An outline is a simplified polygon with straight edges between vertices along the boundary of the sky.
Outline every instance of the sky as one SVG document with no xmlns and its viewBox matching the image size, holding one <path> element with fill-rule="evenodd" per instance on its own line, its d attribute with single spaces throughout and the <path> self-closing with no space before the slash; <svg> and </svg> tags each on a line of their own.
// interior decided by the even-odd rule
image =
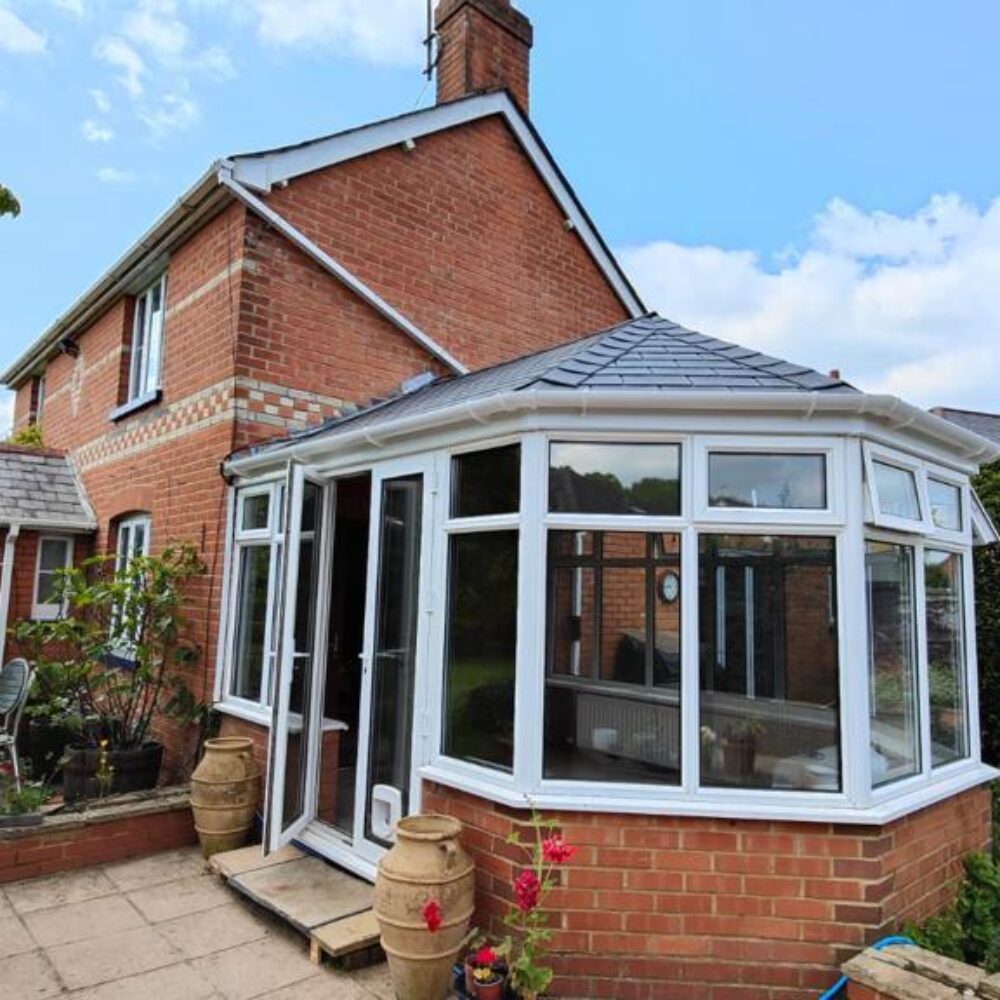
<svg viewBox="0 0 1000 1000">
<path fill-rule="evenodd" d="M 1000 410 L 1000 88 L 995 39 L 1000 35 L 1000 6 L 990 0 L 962 0 L 948 5 L 922 0 L 847 0 L 805 4 L 798 0 L 514 0 L 535 24 L 530 113 L 546 142 L 650 307 L 695 329 L 843 376 L 863 390 L 894 393 L 918 404 Z M 433 103 L 433 88 L 422 77 L 425 0 L 0 0 L 0 180 L 21 198 L 21 217 L 0 219 L 0 367 L 7 364 L 53 321 L 218 157 L 290 143 Z M 10 418 L 10 396 L 0 396 L 0 436 Z"/>
</svg>

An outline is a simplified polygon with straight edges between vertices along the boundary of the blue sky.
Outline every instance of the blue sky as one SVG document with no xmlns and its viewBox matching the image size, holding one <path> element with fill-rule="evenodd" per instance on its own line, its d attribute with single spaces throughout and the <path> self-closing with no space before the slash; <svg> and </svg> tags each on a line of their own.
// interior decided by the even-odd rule
<svg viewBox="0 0 1000 1000">
<path fill-rule="evenodd" d="M 844 2 L 822 4 L 768 0 L 685 3 L 662 0 L 514 0 L 535 22 L 531 114 L 553 152 L 651 306 L 686 324 L 824 369 L 837 367 L 864 389 L 895 392 L 925 405 L 940 403 L 1000 410 L 1000 179 L 999 80 L 995 52 L 1000 6 L 992 3 Z M 219 155 L 292 142 L 426 104 L 434 99 L 420 74 L 424 0 L 0 0 L 0 177 L 24 202 L 21 218 L 0 220 L 0 365 L 12 359 Z"/>
</svg>

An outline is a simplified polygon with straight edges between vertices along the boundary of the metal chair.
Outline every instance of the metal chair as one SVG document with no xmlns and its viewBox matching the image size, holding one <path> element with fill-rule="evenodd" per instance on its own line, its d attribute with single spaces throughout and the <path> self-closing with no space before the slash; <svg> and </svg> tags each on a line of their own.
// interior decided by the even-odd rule
<svg viewBox="0 0 1000 1000">
<path fill-rule="evenodd" d="M 17 733 L 21 715 L 25 705 L 33 677 L 33 673 L 27 661 L 22 658 L 15 658 L 0 668 L 0 751 L 6 751 L 11 760 L 16 787 L 19 792 L 21 788 L 20 767 L 16 744 Z"/>
</svg>

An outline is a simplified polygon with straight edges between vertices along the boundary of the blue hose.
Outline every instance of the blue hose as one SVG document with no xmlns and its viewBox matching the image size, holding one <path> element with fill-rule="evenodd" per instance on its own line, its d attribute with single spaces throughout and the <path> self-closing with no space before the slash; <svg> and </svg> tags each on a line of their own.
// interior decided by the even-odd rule
<svg viewBox="0 0 1000 1000">
<path fill-rule="evenodd" d="M 908 937 L 900 935 L 893 935 L 881 939 L 873 945 L 870 946 L 872 950 L 879 951 L 886 947 L 895 944 L 904 944 L 915 945 L 914 941 Z M 833 1000 L 848 983 L 848 977 L 842 975 L 835 984 L 823 993 L 818 1000 Z"/>
</svg>

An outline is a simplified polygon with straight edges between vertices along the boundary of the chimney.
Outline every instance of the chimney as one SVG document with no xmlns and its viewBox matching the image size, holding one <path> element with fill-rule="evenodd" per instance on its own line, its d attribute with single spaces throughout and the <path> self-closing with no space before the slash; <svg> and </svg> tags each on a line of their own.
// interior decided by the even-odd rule
<svg viewBox="0 0 1000 1000">
<path fill-rule="evenodd" d="M 435 27 L 438 41 L 437 102 L 442 103 L 485 91 L 506 88 L 523 112 L 528 111 L 529 53 L 533 37 L 532 26 L 527 17 L 511 7 L 510 0 L 440 0 L 435 13 Z"/>
</svg>

